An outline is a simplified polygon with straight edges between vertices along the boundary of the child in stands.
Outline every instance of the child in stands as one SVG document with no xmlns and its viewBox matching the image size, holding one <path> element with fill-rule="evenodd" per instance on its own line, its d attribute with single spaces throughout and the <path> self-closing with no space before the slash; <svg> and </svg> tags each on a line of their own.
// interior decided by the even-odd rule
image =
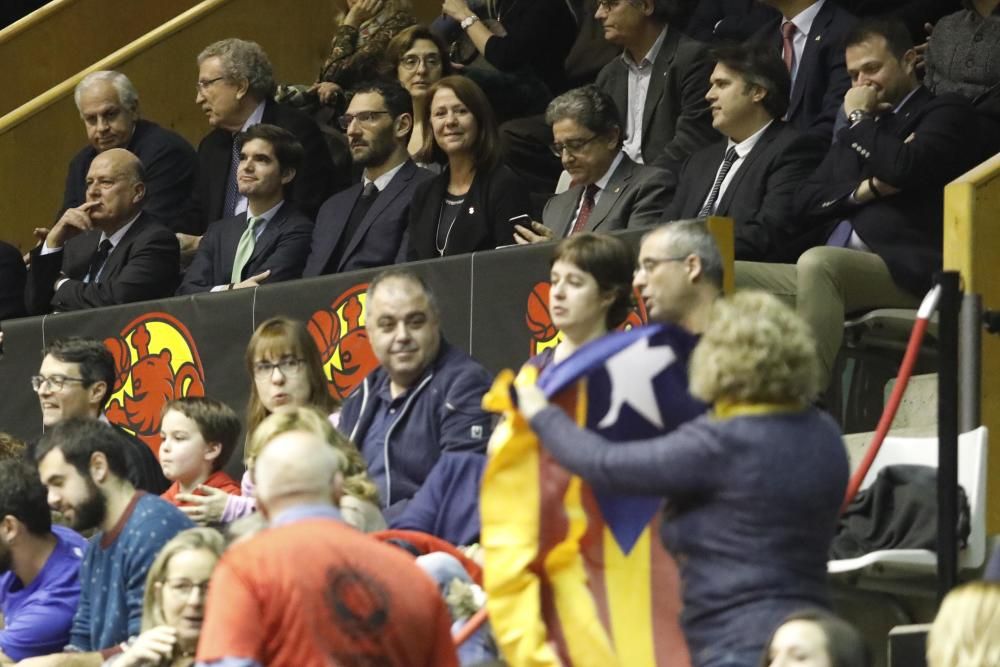
<svg viewBox="0 0 1000 667">
<path fill-rule="evenodd" d="M 240 422 L 234 411 L 226 405 L 213 399 L 201 397 L 187 397 L 169 401 L 164 408 L 161 429 L 162 444 L 158 453 L 164 476 L 173 483 L 161 497 L 180 507 L 185 504 L 178 498 L 178 494 L 203 493 L 205 487 L 219 489 L 229 494 L 240 495 L 240 485 L 222 470 L 231 456 L 240 433 Z"/>
</svg>

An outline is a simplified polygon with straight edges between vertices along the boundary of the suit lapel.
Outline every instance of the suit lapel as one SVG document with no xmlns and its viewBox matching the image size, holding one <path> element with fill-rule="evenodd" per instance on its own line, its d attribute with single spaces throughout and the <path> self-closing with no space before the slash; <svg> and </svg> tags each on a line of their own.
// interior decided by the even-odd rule
<svg viewBox="0 0 1000 667">
<path fill-rule="evenodd" d="M 802 59 L 798 67 L 798 73 L 792 92 L 786 117 L 790 118 L 794 115 L 804 99 L 805 89 L 811 72 L 815 71 L 815 64 L 818 58 L 818 53 L 824 47 L 823 39 L 833 17 L 834 6 L 832 0 L 828 0 L 821 8 L 814 20 L 803 51 Z M 780 29 L 781 19 L 779 19 L 779 46 L 780 44 Z"/>
<path fill-rule="evenodd" d="M 705 162 L 702 166 L 703 171 L 698 176 L 699 187 L 692 189 L 693 198 L 682 203 L 681 215 L 687 217 L 695 217 L 700 211 L 712 188 L 719 168 L 723 160 L 728 144 L 727 139 L 712 145 L 710 150 L 705 153 Z"/>
<path fill-rule="evenodd" d="M 287 217 L 291 206 L 290 202 L 285 201 L 274 216 L 269 220 L 263 231 L 256 240 L 254 246 L 253 251 L 247 262 L 246 267 L 252 266 L 264 256 L 270 253 L 279 238 L 282 224 Z"/>
<path fill-rule="evenodd" d="M 145 213 L 141 213 L 110 253 L 100 274 L 100 281 L 104 281 L 115 275 L 126 262 L 130 254 L 130 248 L 133 240 L 141 231 L 148 218 Z M 97 239 L 101 238 L 98 234 Z M 96 243 L 94 248 L 96 251 Z"/>
<path fill-rule="evenodd" d="M 716 209 L 717 215 L 725 215 L 732 200 L 739 189 L 741 181 L 752 172 L 754 164 L 766 150 L 766 148 L 780 132 L 783 125 L 782 121 L 774 120 L 756 143 L 751 151 L 743 161 L 724 192 Z"/>
<path fill-rule="evenodd" d="M 406 161 L 399 172 L 394 176 L 384 190 L 379 193 L 355 231 L 339 262 L 338 271 L 343 267 L 354 252 L 376 220 L 381 216 L 386 209 L 400 194 L 406 187 L 415 174 L 416 166 L 410 161 Z M 337 237 L 334 242 L 334 248 L 343 230 L 342 225 L 338 230 Z M 357 197 L 353 202 L 357 204 Z M 346 216 L 344 220 L 346 225 Z"/>
<path fill-rule="evenodd" d="M 620 197 L 624 189 L 633 175 L 636 164 L 624 156 L 621 162 L 608 181 L 607 187 L 603 190 L 590 215 L 585 226 L 585 231 L 594 231 L 608 216 Z"/>
<path fill-rule="evenodd" d="M 555 214 L 559 222 L 557 227 L 553 229 L 555 238 L 565 238 L 569 233 L 572 227 L 574 220 L 574 215 L 579 206 L 584 187 L 579 185 L 572 186 L 563 193 L 556 202 L 558 209 Z"/>
<path fill-rule="evenodd" d="M 67 242 L 64 249 L 65 255 L 63 263 L 63 271 L 68 277 L 78 280 L 83 280 L 88 273 L 90 262 L 98 246 L 101 235 L 100 230 L 93 230 Z"/>
<path fill-rule="evenodd" d="M 664 92 L 666 79 L 670 64 L 674 58 L 677 50 L 680 38 L 680 31 L 669 28 L 660 49 L 653 64 L 643 112 L 642 125 L 644 137 L 649 136 L 649 127 L 654 116 L 654 112 Z M 626 97 L 627 95 L 627 76 L 626 78 Z"/>
</svg>

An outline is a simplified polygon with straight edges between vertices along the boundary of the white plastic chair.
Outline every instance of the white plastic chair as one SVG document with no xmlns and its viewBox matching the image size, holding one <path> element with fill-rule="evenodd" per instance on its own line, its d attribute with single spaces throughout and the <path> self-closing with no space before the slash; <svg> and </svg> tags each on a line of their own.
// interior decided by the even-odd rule
<svg viewBox="0 0 1000 667">
<path fill-rule="evenodd" d="M 958 458 L 958 482 L 965 490 L 970 507 L 970 532 L 967 546 L 959 552 L 959 569 L 976 569 L 983 565 L 986 555 L 986 497 L 988 430 L 984 425 L 974 430 L 960 435 Z M 854 558 L 828 561 L 828 572 L 833 575 L 857 575 L 861 574 L 913 576 L 935 576 L 937 566 L 936 552 L 924 549 L 895 549 L 877 551 Z M 862 490 L 872 484 L 882 468 L 899 464 L 911 464 L 938 467 L 938 438 L 886 437 L 862 484 Z"/>
</svg>

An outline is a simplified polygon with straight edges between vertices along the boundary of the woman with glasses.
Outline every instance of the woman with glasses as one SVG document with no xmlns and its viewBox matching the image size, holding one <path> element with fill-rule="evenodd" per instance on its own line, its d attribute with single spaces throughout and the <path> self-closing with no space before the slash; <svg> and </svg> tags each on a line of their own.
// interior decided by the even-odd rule
<svg viewBox="0 0 1000 667">
<path fill-rule="evenodd" d="M 526 186 L 501 160 L 498 131 L 491 107 L 481 89 L 469 79 L 459 76 L 448 76 L 431 85 L 424 117 L 432 131 L 426 142 L 429 150 L 447 164 L 442 173 L 417 187 L 410 209 L 409 235 L 410 239 L 409 260 L 426 259 L 492 249 L 514 243 L 514 224 L 524 224 L 530 220 L 530 204 Z"/>
<path fill-rule="evenodd" d="M 328 415 L 338 406 L 327 388 L 318 351 L 304 325 L 298 321 L 278 316 L 263 322 L 252 335 L 245 356 L 248 371 L 252 379 L 250 396 L 246 412 L 246 433 L 249 438 L 260 423 L 275 411 L 305 406 L 311 406 Z M 199 492 L 207 495 L 179 494 L 177 500 L 186 504 L 181 509 L 198 524 L 229 523 L 254 511 L 253 487 L 249 473 L 245 473 L 241 485 L 242 496 L 229 495 L 218 490 L 207 488 Z"/>
<path fill-rule="evenodd" d="M 433 162 L 426 142 L 430 132 L 426 112 L 429 88 L 444 76 L 452 74 L 446 47 L 442 41 L 425 26 L 415 25 L 404 30 L 394 37 L 388 46 L 386 56 L 389 63 L 402 85 L 410 94 L 412 99 L 414 124 L 408 146 L 409 153 L 418 164 L 425 167 Z"/>
<path fill-rule="evenodd" d="M 200 636 L 205 609 L 204 605 L 208 584 L 213 571 L 224 550 L 224 541 L 220 533 L 211 528 L 195 528 L 181 532 L 165 544 L 148 571 L 143 602 L 141 633 L 123 653 L 108 660 L 103 664 L 118 667 L 189 667 L 194 664 L 195 653 Z"/>
<path fill-rule="evenodd" d="M 621 238 L 582 232 L 560 241 L 554 249 L 550 272 L 549 311 L 552 324 L 564 336 L 559 344 L 540 353 L 530 362 L 541 368 L 563 361 L 585 344 L 602 337 L 625 321 L 632 303 L 632 280 L 635 262 L 631 247 Z"/>
</svg>

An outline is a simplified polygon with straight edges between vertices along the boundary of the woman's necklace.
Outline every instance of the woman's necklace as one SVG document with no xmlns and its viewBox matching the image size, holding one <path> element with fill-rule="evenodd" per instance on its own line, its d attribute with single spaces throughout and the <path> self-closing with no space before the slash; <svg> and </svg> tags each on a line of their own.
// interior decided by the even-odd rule
<svg viewBox="0 0 1000 667">
<path fill-rule="evenodd" d="M 441 220 L 443 216 L 445 206 L 449 203 L 460 208 L 464 203 L 464 196 L 459 200 L 453 200 L 448 203 L 448 194 L 447 192 L 441 208 L 438 219 L 434 238 L 435 242 L 435 246 L 439 256 L 444 256 L 444 252 L 447 247 L 450 235 L 458 218 L 460 211 L 453 217 L 445 235 L 443 245 L 439 245 L 438 240 L 440 236 Z"/>
</svg>

